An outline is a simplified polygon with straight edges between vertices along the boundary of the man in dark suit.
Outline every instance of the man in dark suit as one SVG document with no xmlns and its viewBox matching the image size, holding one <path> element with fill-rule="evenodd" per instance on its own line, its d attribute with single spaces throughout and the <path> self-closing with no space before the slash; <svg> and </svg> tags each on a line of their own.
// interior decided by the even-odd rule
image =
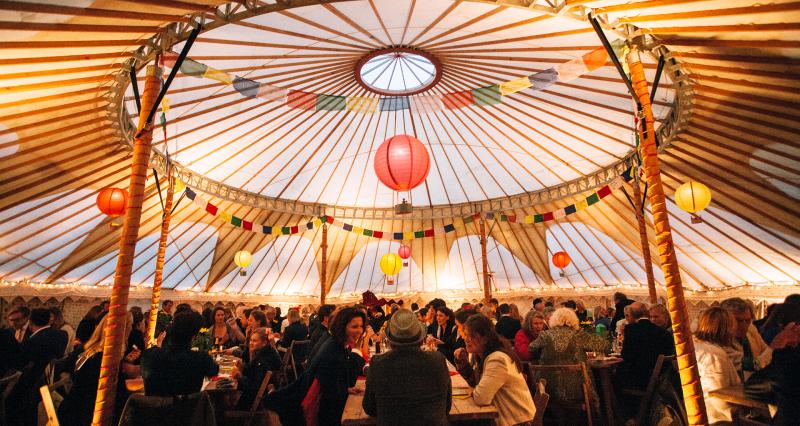
<svg viewBox="0 0 800 426">
<path fill-rule="evenodd" d="M 499 306 L 497 310 L 500 316 L 495 327 L 498 334 L 513 342 L 517 332 L 521 329 L 521 325 L 520 321 L 511 317 L 511 310 L 510 305 L 504 303 Z"/>
<path fill-rule="evenodd" d="M 447 418 L 452 403 L 451 390 L 451 381 L 444 356 L 438 352 L 423 352 L 420 348 L 420 344 L 427 334 L 426 328 L 409 309 L 400 309 L 393 314 L 386 328 L 386 336 L 392 350 L 383 354 L 374 356 L 367 372 L 366 386 L 362 405 L 365 413 L 377 418 L 377 425 L 400 424 L 448 425 Z"/>
<path fill-rule="evenodd" d="M 8 322 L 11 326 L 9 329 L 18 343 L 28 339 L 32 333 L 29 324 L 30 310 L 24 306 L 20 306 L 9 313 L 7 318 Z"/>
<path fill-rule="evenodd" d="M 318 311 L 317 318 L 317 323 L 310 335 L 310 345 L 312 349 L 309 354 L 309 360 L 311 360 L 319 351 L 327 339 L 331 337 L 331 333 L 328 328 L 333 313 L 335 309 L 334 305 L 325 304 L 321 306 Z"/>
<path fill-rule="evenodd" d="M 15 338 L 11 329 L 4 329 L 0 329 L 0 377 L 4 377 L 9 370 L 14 370 L 19 369 L 22 359 L 19 344 Z"/>
<path fill-rule="evenodd" d="M 42 308 L 38 308 L 31 311 L 30 322 L 30 328 L 32 332 L 29 338 L 21 343 L 21 349 L 27 361 L 33 363 L 35 368 L 40 366 L 42 371 L 49 361 L 55 359 L 62 357 L 66 349 L 67 341 L 67 336 L 65 332 L 50 327 L 51 312 L 47 309 Z"/>
<path fill-rule="evenodd" d="M 64 355 L 68 341 L 67 334 L 63 331 L 50 328 L 51 313 L 48 309 L 38 308 L 31 311 L 30 322 L 31 336 L 20 344 L 20 349 L 25 366 L 22 377 L 9 399 L 14 402 L 8 404 L 12 424 L 35 424 L 36 408 L 39 398 L 38 387 L 42 381 L 42 376 L 45 368 L 51 360 L 60 358 Z"/>
<path fill-rule="evenodd" d="M 675 349 L 672 336 L 668 331 L 650 322 L 647 306 L 639 302 L 633 302 L 628 309 L 634 322 L 625 326 L 625 337 L 622 352 L 623 363 L 620 368 L 621 382 L 625 387 L 642 389 L 646 387 L 659 355 L 674 355 Z"/>
</svg>

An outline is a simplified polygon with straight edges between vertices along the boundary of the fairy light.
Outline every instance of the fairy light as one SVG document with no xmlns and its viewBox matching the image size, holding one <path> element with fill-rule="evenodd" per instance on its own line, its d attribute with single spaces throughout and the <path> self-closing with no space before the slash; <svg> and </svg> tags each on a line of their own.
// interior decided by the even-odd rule
<svg viewBox="0 0 800 426">
<path fill-rule="evenodd" d="M 600 287 L 589 285 L 584 287 L 574 288 L 551 287 L 521 288 L 507 288 L 496 290 L 495 294 L 508 298 L 515 297 L 524 297 L 542 293 L 557 296 L 566 296 L 570 294 L 593 293 L 599 295 L 606 292 L 625 290 L 636 294 L 647 291 L 647 287 L 643 285 L 619 284 L 611 284 Z M 251 293 L 237 293 L 225 288 L 225 290 L 213 292 L 189 290 L 169 290 L 178 299 L 218 299 L 222 294 L 227 299 L 239 300 L 255 298 L 282 304 L 281 297 L 292 300 L 284 303 L 317 303 L 317 295 L 302 295 L 296 289 L 279 296 Z M 762 292 L 766 290 L 791 291 L 800 286 L 800 281 L 780 281 L 742 282 L 737 285 L 702 289 L 684 289 L 687 293 L 700 298 L 721 297 L 723 293 L 750 290 Z M 65 289 L 85 294 L 93 288 L 101 288 L 107 291 L 112 284 L 103 282 L 94 285 L 76 281 L 52 283 L 44 282 L 33 282 L 28 278 L 15 280 L 0 279 L 0 288 L 28 288 L 39 290 Z M 478 294 L 478 289 L 449 289 L 445 292 L 420 292 L 408 291 L 379 293 L 380 297 L 406 298 L 413 297 L 425 298 L 436 297 L 452 300 L 470 298 Z M 356 290 L 341 295 L 328 297 L 332 301 L 343 303 L 355 301 L 361 296 Z M 146 283 L 139 282 L 132 287 L 143 296 L 153 288 Z M 781 296 L 773 293 L 759 295 L 766 298 L 775 298 Z M 663 286 L 660 291 L 664 291 Z"/>
</svg>

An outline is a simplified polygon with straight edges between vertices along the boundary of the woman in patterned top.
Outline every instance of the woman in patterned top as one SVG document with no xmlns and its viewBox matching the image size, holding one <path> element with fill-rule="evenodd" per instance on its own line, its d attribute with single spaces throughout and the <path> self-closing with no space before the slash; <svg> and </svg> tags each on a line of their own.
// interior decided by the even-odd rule
<svg viewBox="0 0 800 426">
<path fill-rule="evenodd" d="M 549 322 L 549 329 L 542 331 L 538 338 L 531 343 L 529 347 L 533 359 L 544 365 L 559 365 L 576 364 L 586 362 L 586 351 L 606 353 L 608 349 L 608 342 L 600 337 L 581 330 L 579 326 L 579 321 L 575 312 L 568 308 L 558 308 L 552 315 Z M 543 373 L 542 377 L 546 379 L 551 392 L 557 399 L 566 400 L 579 400 L 583 399 L 581 374 L 576 372 L 568 374 Z"/>
</svg>

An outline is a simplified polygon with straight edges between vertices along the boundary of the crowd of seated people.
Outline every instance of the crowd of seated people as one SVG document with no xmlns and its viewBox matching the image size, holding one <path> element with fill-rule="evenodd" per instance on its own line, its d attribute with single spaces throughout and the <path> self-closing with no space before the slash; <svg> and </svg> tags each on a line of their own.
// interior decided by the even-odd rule
<svg viewBox="0 0 800 426">
<path fill-rule="evenodd" d="M 363 407 L 366 413 L 378 417 L 378 424 L 395 424 L 425 417 L 427 424 L 446 424 L 451 401 L 451 384 L 445 368 L 448 360 L 474 389 L 470 397 L 478 405 L 493 405 L 498 411 L 497 425 L 517 425 L 532 421 L 535 411 L 524 362 L 551 365 L 587 363 L 589 353 L 608 354 L 613 342 L 619 342 L 622 361 L 614 377 L 615 388 L 645 388 L 659 356 L 675 354 L 669 313 L 663 305 L 648 306 L 616 293 L 616 308 L 588 308 L 579 300 L 557 304 L 536 298 L 521 322 L 516 305 L 493 301 L 485 305 L 464 303 L 455 312 L 440 298 L 407 311 L 398 303 L 346 306 L 322 305 L 308 319 L 292 308 L 283 319 L 275 308 L 267 305 L 236 310 L 236 315 L 222 305 L 205 309 L 205 316 L 187 304 L 165 301 L 155 316 L 157 337 L 151 341 L 147 334 L 150 313 L 133 306 L 126 317 L 125 340 L 117 383 L 114 416 L 119 416 L 129 395 L 124 380 L 141 377 L 145 396 L 189 395 L 200 391 L 205 381 L 219 372 L 214 353 L 236 354 L 241 360 L 232 378 L 239 382 L 235 409 L 246 410 L 253 404 L 267 372 L 272 372 L 271 391 L 261 399 L 261 407 L 276 412 L 284 424 L 339 424 L 348 396 L 362 391 L 355 386 L 358 376 L 367 376 Z M 774 381 L 768 401 L 777 407 L 774 424 L 790 424 L 799 417 L 800 301 L 792 295 L 784 303 L 771 307 L 769 316 L 755 326 L 753 305 L 734 297 L 702 312 L 697 319 L 695 349 L 710 424 L 732 422 L 732 406 L 712 394 L 720 388 L 748 385 L 748 378 L 769 372 Z M 9 328 L 0 330 L 0 375 L 19 370 L 24 374 L 8 399 L 8 424 L 35 425 L 45 367 L 54 360 L 63 360 L 62 370 L 71 376 L 71 390 L 62 397 L 57 412 L 62 424 L 91 424 L 103 355 L 107 309 L 100 305 L 90 308 L 73 332 L 58 309 L 17 307 L 7 315 Z M 541 373 L 552 399 L 579 400 L 582 392 L 580 375 Z M 308 349 L 296 356 L 297 376 L 277 381 L 287 349 L 301 346 Z M 593 387 L 595 405 L 599 400 Z"/>
<path fill-rule="evenodd" d="M 711 393 L 724 388 L 743 385 L 746 393 L 751 389 L 758 390 L 757 396 L 762 402 L 773 404 L 778 408 L 771 424 L 794 425 L 800 416 L 800 376 L 797 369 L 800 363 L 800 295 L 791 295 L 781 304 L 772 308 L 760 331 L 752 324 L 753 309 L 749 302 L 738 298 L 725 299 L 719 306 L 701 312 L 695 334 L 695 351 L 708 414 L 709 422 L 723 424 L 732 421 L 732 405 L 727 401 Z M 765 382 L 771 385 L 767 392 L 762 389 Z"/>
<path fill-rule="evenodd" d="M 38 390 L 43 380 L 44 372 L 50 361 L 64 357 L 68 343 L 68 337 L 67 332 L 52 327 L 53 315 L 49 309 L 39 308 L 29 310 L 25 308 L 17 308 L 9 313 L 9 321 L 12 325 L 13 340 L 9 338 L 1 350 L 5 353 L 0 359 L 6 359 L 6 364 L 0 367 L 5 372 L 12 370 L 22 371 L 22 376 L 9 396 L 6 406 L 6 414 L 8 423 L 12 425 L 22 425 L 35 424 L 37 418 Z"/>
<path fill-rule="evenodd" d="M 281 356 L 276 348 L 289 347 L 293 340 L 308 340 L 308 329 L 297 310 L 290 310 L 288 332 L 281 336 L 269 326 L 278 327 L 282 318 L 277 317 L 277 311 L 267 305 L 240 312 L 238 319 L 222 306 L 207 308 L 205 316 L 185 303 L 177 304 L 167 299 L 156 314 L 156 339 L 150 340 L 146 331 L 151 313 L 134 306 L 125 318 L 124 341 L 115 398 L 114 419 L 118 418 L 129 395 L 125 385 L 126 379 L 141 379 L 144 385 L 144 394 L 150 396 L 166 396 L 187 395 L 200 391 L 205 379 L 218 375 L 219 369 L 209 351 L 221 347 L 238 353 L 242 360 L 233 378 L 239 382 L 240 397 L 237 406 L 249 409 L 267 371 L 277 372 L 281 367 Z M 53 362 L 57 363 L 59 372 L 70 375 L 69 393 L 61 388 L 62 398 L 55 399 L 59 420 L 66 425 L 91 425 L 103 354 L 108 308 L 108 302 L 89 308 L 76 329 L 66 322 L 60 309 L 54 307 L 30 309 L 22 305 L 10 311 L 6 318 L 9 328 L 0 328 L 0 376 L 4 377 L 20 370 L 22 375 L 6 401 L 6 423 L 12 425 L 36 425 L 41 407 L 39 389 L 45 382 L 45 368 Z M 324 330 L 330 319 L 314 322 Z M 198 341 L 208 342 L 210 347 L 198 348 Z"/>
</svg>

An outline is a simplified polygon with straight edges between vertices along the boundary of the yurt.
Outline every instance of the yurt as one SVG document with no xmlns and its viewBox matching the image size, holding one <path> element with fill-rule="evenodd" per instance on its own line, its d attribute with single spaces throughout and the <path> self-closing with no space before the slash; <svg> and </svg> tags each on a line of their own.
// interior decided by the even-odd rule
<svg viewBox="0 0 800 426">
<path fill-rule="evenodd" d="M 715 0 L 24 0 L 0 2 L 0 300 L 2 424 L 14 425 L 211 424 L 433 424 L 469 421 L 499 424 L 707 424 L 743 421 L 796 425 L 800 366 L 800 217 L 800 3 L 791 1 Z M 435 395 L 420 403 L 415 380 L 435 384 L 434 365 L 395 379 L 399 353 L 432 357 L 438 352 L 452 373 L 444 411 Z M 500 356 L 510 368 L 504 383 L 488 370 Z M 763 369 L 775 384 L 767 396 L 754 390 Z M 354 355 L 360 363 L 357 372 L 334 363 Z M 428 327 L 414 346 L 405 341 L 418 325 Z M 463 374 L 468 362 L 476 363 L 475 381 Z M 583 384 L 571 398 L 567 376 Z M 570 336 L 572 355 L 555 336 Z M 299 386 L 302 396 L 282 396 Z"/>
</svg>

